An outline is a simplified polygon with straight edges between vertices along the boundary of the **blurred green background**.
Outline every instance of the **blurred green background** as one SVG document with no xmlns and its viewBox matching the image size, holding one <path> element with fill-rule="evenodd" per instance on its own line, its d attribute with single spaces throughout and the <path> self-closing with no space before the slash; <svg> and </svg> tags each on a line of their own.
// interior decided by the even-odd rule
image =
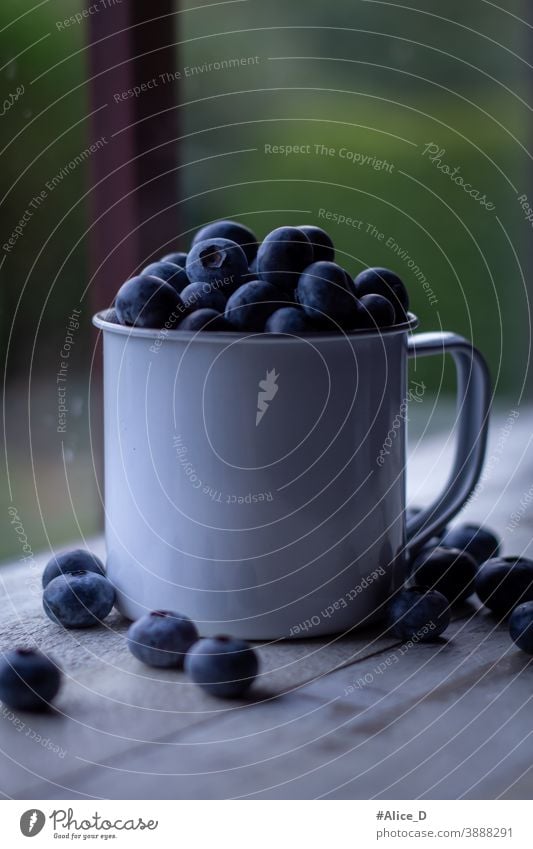
<svg viewBox="0 0 533 849">
<path fill-rule="evenodd" d="M 176 69 L 180 72 L 181 167 L 175 193 L 184 199 L 176 216 L 176 248 L 186 248 L 191 230 L 216 217 L 238 217 L 262 236 L 280 223 L 323 223 L 334 237 L 339 259 L 353 274 L 369 264 L 393 267 L 405 280 L 423 329 L 452 329 L 471 337 L 489 358 L 498 403 L 507 410 L 520 399 L 528 360 L 530 315 L 527 295 L 530 231 L 516 195 L 531 194 L 531 159 L 526 150 L 531 132 L 528 79 L 529 47 L 526 0 L 507 4 L 505 11 L 484 0 L 407 5 L 347 0 L 294 2 L 252 0 L 201 7 L 176 15 Z M 15 503 L 34 551 L 98 531 L 101 514 L 94 478 L 88 418 L 88 379 L 93 349 L 89 310 L 83 313 L 69 372 L 70 426 L 62 444 L 57 440 L 55 374 L 66 323 L 88 282 L 86 164 L 68 174 L 34 213 L 0 268 L 0 343 L 5 380 L 6 440 L 0 508 L 7 519 L 0 540 L 0 558 L 18 556 L 21 546 L 9 525 L 8 506 Z M 1 117 L 2 244 L 7 240 L 36 193 L 87 145 L 88 121 L 86 23 L 60 31 L 55 24 L 84 6 L 76 0 L 51 0 L 30 11 L 15 0 L 4 0 L 0 8 L 0 82 L 3 101 L 21 85 L 25 92 Z M 495 205 L 487 211 L 423 154 L 430 143 L 445 151 L 440 159 Z M 439 362 L 418 364 L 417 375 L 446 395 L 453 391 L 453 375 Z M 341 155 L 342 149 L 390 163 L 385 170 L 355 163 Z M 267 145 L 303 145 L 309 152 L 285 155 L 264 152 Z M 359 221 L 358 227 L 337 223 L 339 215 Z M 422 273 L 435 298 L 430 300 L 421 283 Z M 320 220 L 320 210 L 329 210 L 331 221 Z"/>
</svg>

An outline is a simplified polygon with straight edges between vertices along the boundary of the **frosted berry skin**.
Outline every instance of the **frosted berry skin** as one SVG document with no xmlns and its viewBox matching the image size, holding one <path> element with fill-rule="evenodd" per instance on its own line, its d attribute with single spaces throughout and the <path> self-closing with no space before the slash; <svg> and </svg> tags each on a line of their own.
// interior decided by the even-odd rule
<svg viewBox="0 0 533 849">
<path fill-rule="evenodd" d="M 167 323 L 175 323 L 184 309 L 181 299 L 175 289 L 169 284 L 156 277 L 139 275 L 125 282 L 119 290 L 116 297 L 115 308 L 117 316 L 122 325 L 160 329 Z"/>
<path fill-rule="evenodd" d="M 141 276 L 148 276 L 155 277 L 171 285 L 178 294 L 188 285 L 189 281 L 184 268 L 177 265 L 177 264 L 165 261 L 159 261 L 149 265 L 141 272 Z"/>
<path fill-rule="evenodd" d="M 328 233 L 321 228 L 313 225 L 299 225 L 298 229 L 302 231 L 308 238 L 312 245 L 313 251 L 313 261 L 326 261 L 333 262 L 335 258 L 335 251 L 333 242 Z"/>
<path fill-rule="evenodd" d="M 52 621 L 68 629 L 75 628 L 86 628 L 101 624 L 113 607 L 115 600 L 115 591 L 112 585 L 105 577 L 93 572 L 79 571 L 58 576 L 50 581 L 43 592 L 43 609 Z"/>
<path fill-rule="evenodd" d="M 490 559 L 495 558 L 500 554 L 501 545 L 500 540 L 496 534 L 487 528 L 473 524 L 467 524 L 465 523 L 454 527 L 448 530 L 441 540 L 444 547 L 456 548 L 465 551 L 473 557 L 479 565 Z"/>
<path fill-rule="evenodd" d="M 259 247 L 257 255 L 257 271 L 259 279 L 269 282 L 285 291 L 293 290 L 296 286 L 300 275 L 314 260 L 313 248 L 307 236 L 300 229 L 293 227 L 281 227 L 274 230 L 267 235 Z"/>
<path fill-rule="evenodd" d="M 49 560 L 44 570 L 42 578 L 42 585 L 44 589 L 48 584 L 52 580 L 60 575 L 80 571 L 93 572 L 105 576 L 105 570 L 102 561 L 92 553 L 84 549 L 75 549 L 55 555 Z"/>
<path fill-rule="evenodd" d="M 533 601 L 533 561 L 523 557 L 504 557 L 487 560 L 479 569 L 476 577 L 475 588 L 476 593 L 483 604 L 499 616 L 504 617 L 510 614 L 515 607 L 522 603 Z"/>
<path fill-rule="evenodd" d="M 382 296 L 374 294 L 370 294 L 359 298 L 358 305 L 357 324 L 355 329 L 378 329 L 391 326 L 395 321 L 395 312 L 394 308 L 389 300 Z"/>
<path fill-rule="evenodd" d="M 270 316 L 283 302 L 275 286 L 263 281 L 256 280 L 244 284 L 231 295 L 226 304 L 225 317 L 235 330 L 240 331 L 259 332 L 263 331 L 267 320 Z"/>
<path fill-rule="evenodd" d="M 244 252 L 247 258 L 248 265 L 251 265 L 257 255 L 258 243 L 257 238 L 251 229 L 244 225 L 234 221 L 228 220 L 222 220 L 207 225 L 199 230 L 193 238 L 192 245 L 195 245 L 197 242 L 219 238 L 229 240 L 239 245 Z"/>
<path fill-rule="evenodd" d="M 409 299 L 407 290 L 401 279 L 391 270 L 379 267 L 365 269 L 354 278 L 355 292 L 358 298 L 372 294 L 376 294 L 386 298 L 391 302 L 395 312 L 395 323 L 405 322 L 409 305 Z"/>
<path fill-rule="evenodd" d="M 202 308 L 196 310 L 185 316 L 178 326 L 177 330 L 184 330 L 193 332 L 202 331 L 231 331 L 232 328 L 225 319 L 223 314 L 213 309 L 206 308 Z"/>
<path fill-rule="evenodd" d="M 294 335 L 298 336 L 313 331 L 315 328 L 311 320 L 301 308 L 293 306 L 286 306 L 275 310 L 270 316 L 267 321 L 264 328 L 265 332 Z"/>
<path fill-rule="evenodd" d="M 167 254 L 161 258 L 160 262 L 169 262 L 177 265 L 182 268 L 185 268 L 187 256 L 187 252 L 174 252 Z"/>
<path fill-rule="evenodd" d="M 337 330 L 342 329 L 350 329 L 357 325 L 358 317 L 358 302 L 345 271 L 335 263 L 325 262 L 316 262 L 307 267 L 299 279 L 296 292 L 298 302 L 311 320 L 323 329 Z"/>
<path fill-rule="evenodd" d="M 191 248 L 187 257 L 186 272 L 191 283 L 205 283 L 229 295 L 243 283 L 248 271 L 248 261 L 242 248 L 233 241 L 221 238 L 213 238 L 196 242 Z"/>
<path fill-rule="evenodd" d="M 0 700 L 7 706 L 16 710 L 45 711 L 59 691 L 62 680 L 62 674 L 59 668 L 53 660 L 35 649 L 27 648 L 19 648 L 2 653 L 0 657 Z"/>
<path fill-rule="evenodd" d="M 438 591 L 419 588 L 402 589 L 390 603 L 388 612 L 391 631 L 394 636 L 405 641 L 428 642 L 436 639 L 445 631 L 450 622 L 450 613 L 448 599 Z"/>
<path fill-rule="evenodd" d="M 214 288 L 208 284 L 200 283 L 189 283 L 181 293 L 181 297 L 186 309 L 191 312 L 197 309 L 213 309 L 220 313 L 224 312 L 227 299 L 223 292 Z"/>
<path fill-rule="evenodd" d="M 163 668 L 183 668 L 185 655 L 198 639 L 198 632 L 193 622 L 187 617 L 176 612 L 160 610 L 151 612 L 137 620 L 129 627 L 127 638 L 127 642 L 130 652 L 139 660 L 149 666 Z"/>
<path fill-rule="evenodd" d="M 444 595 L 450 603 L 462 602 L 474 592 L 474 586 L 477 569 L 477 563 L 470 555 L 463 551 L 440 547 L 436 547 L 420 554 L 414 562 L 412 574 L 417 585 L 436 590 Z"/>
<path fill-rule="evenodd" d="M 533 601 L 529 601 L 518 606 L 514 609 L 510 617 L 509 624 L 509 630 L 511 638 L 516 645 L 524 652 L 533 655 Z"/>
<path fill-rule="evenodd" d="M 218 698 L 239 698 L 247 693 L 257 675 L 259 667 L 258 657 L 254 649 L 245 641 L 225 636 L 201 639 L 192 648 L 186 656 L 185 669 L 191 680 L 211 695 Z"/>
</svg>

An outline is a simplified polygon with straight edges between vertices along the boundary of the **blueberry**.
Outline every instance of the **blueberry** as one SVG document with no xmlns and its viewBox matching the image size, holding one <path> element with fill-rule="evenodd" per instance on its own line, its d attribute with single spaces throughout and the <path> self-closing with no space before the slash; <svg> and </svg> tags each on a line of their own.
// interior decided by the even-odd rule
<svg viewBox="0 0 533 849">
<path fill-rule="evenodd" d="M 192 312 L 183 319 L 178 326 L 178 330 L 183 330 L 196 332 L 201 330 L 208 331 L 227 331 L 233 329 L 226 320 L 223 314 L 213 309 L 203 308 Z"/>
<path fill-rule="evenodd" d="M 317 262 L 307 267 L 299 279 L 297 289 L 297 298 L 307 315 L 316 323 L 328 329 L 351 328 L 357 320 L 358 310 L 358 303 L 353 291 L 353 287 L 348 287 L 346 272 L 338 264 L 327 262 Z"/>
<path fill-rule="evenodd" d="M 436 590 L 429 590 L 418 588 L 402 589 L 392 601 L 389 607 L 389 619 L 393 635 L 403 640 L 411 640 L 423 642 L 433 640 L 440 636 L 448 627 L 450 620 L 449 606 L 446 597 Z"/>
<path fill-rule="evenodd" d="M 242 284 L 244 276 L 248 273 L 248 261 L 242 248 L 235 241 L 219 238 L 215 238 L 208 240 L 198 241 L 192 247 L 187 258 L 186 271 L 190 281 L 205 283 L 229 293 L 233 292 Z"/>
<path fill-rule="evenodd" d="M 447 547 L 456 548 L 465 551 L 473 557 L 479 565 L 486 561 L 499 555 L 500 551 L 500 540 L 493 532 L 484 527 L 473 524 L 462 524 L 451 529 L 445 534 L 442 541 L 442 546 Z"/>
<path fill-rule="evenodd" d="M 247 258 L 248 264 L 251 264 L 257 253 L 258 245 L 256 236 L 249 228 L 244 225 L 237 222 L 227 220 L 223 220 L 207 225 L 199 230 L 193 239 L 192 245 L 196 245 L 200 241 L 216 239 L 222 239 L 229 240 L 239 245 L 243 250 Z"/>
<path fill-rule="evenodd" d="M 186 264 L 187 254 L 186 252 L 174 252 L 166 255 L 161 258 L 160 262 L 169 262 L 177 265 L 182 268 L 185 268 Z"/>
<path fill-rule="evenodd" d="M 326 231 L 319 227 L 311 225 L 301 225 L 297 228 L 307 236 L 313 247 L 313 261 L 326 261 L 333 262 L 335 258 L 335 254 L 334 245 L 332 240 Z"/>
<path fill-rule="evenodd" d="M 4 652 L 0 657 L 0 700 L 7 706 L 13 709 L 34 711 L 45 710 L 60 689 L 62 675 L 57 665 L 48 657 L 35 649 L 24 648 Z"/>
<path fill-rule="evenodd" d="M 202 639 L 194 645 L 187 655 L 185 661 L 185 669 L 193 681 L 213 696 L 220 698 L 237 698 L 243 695 L 250 687 L 257 675 L 259 664 L 257 655 L 253 648 L 245 641 L 224 636 Z"/>
<path fill-rule="evenodd" d="M 246 283 L 231 295 L 226 305 L 225 314 L 226 319 L 236 330 L 262 332 L 267 320 L 273 312 L 277 310 L 280 305 L 280 292 L 273 284 L 262 281 L 256 280 Z"/>
<path fill-rule="evenodd" d="M 506 616 L 518 605 L 523 602 L 533 601 L 533 561 L 523 557 L 506 557 L 487 560 L 477 572 L 475 590 L 482 603 L 496 614 L 502 616 Z"/>
<path fill-rule="evenodd" d="M 115 600 L 115 591 L 110 582 L 104 577 L 96 573 L 80 570 L 56 577 L 45 587 L 43 595 L 43 606 L 46 613 L 52 621 L 67 628 L 82 628 L 97 625 L 108 615 L 112 608 Z"/>
<path fill-rule="evenodd" d="M 412 574 L 418 585 L 434 589 L 443 594 L 449 602 L 453 603 L 464 600 L 473 593 L 475 579 L 477 571 L 477 563 L 468 553 L 455 549 L 437 547 L 432 550 L 421 553 L 414 562 Z"/>
<path fill-rule="evenodd" d="M 120 323 L 117 316 L 115 308 L 110 308 L 102 313 L 102 317 L 104 321 L 111 323 L 119 324 Z"/>
<path fill-rule="evenodd" d="M 137 659 L 150 666 L 182 668 L 186 654 L 194 643 L 198 640 L 198 633 L 195 625 L 189 618 L 181 614 L 167 611 L 153 611 L 134 622 L 129 628 L 127 638 L 128 648 Z"/>
<path fill-rule="evenodd" d="M 275 310 L 270 316 L 267 321 L 264 328 L 266 332 L 292 334 L 297 335 L 309 332 L 315 329 L 311 320 L 300 307 L 290 306 L 286 306 Z"/>
<path fill-rule="evenodd" d="M 257 254 L 249 265 L 249 274 L 253 275 L 253 279 L 257 279 Z"/>
<path fill-rule="evenodd" d="M 149 276 L 137 276 L 125 282 L 117 293 L 115 306 L 117 315 L 121 325 L 134 325 L 138 327 L 161 328 L 168 322 L 173 326 L 183 309 L 183 305 L 179 296 L 175 290 L 170 284 L 163 282 L 158 278 Z"/>
<path fill-rule="evenodd" d="M 528 601 L 515 608 L 512 613 L 509 622 L 509 629 L 511 638 L 521 650 L 529 654 L 533 654 L 533 601 Z"/>
<path fill-rule="evenodd" d="M 358 298 L 371 294 L 378 294 L 390 300 L 395 310 L 395 321 L 400 324 L 406 320 L 406 313 L 409 308 L 409 300 L 407 290 L 401 279 L 393 272 L 384 268 L 369 268 L 357 275 L 354 282 L 356 294 Z"/>
<path fill-rule="evenodd" d="M 395 322 L 395 311 L 393 306 L 389 299 L 377 294 L 369 294 L 362 296 L 359 300 L 359 305 L 356 328 L 374 329 L 392 326 Z"/>
<path fill-rule="evenodd" d="M 178 294 L 190 283 L 184 268 L 177 265 L 177 264 L 166 261 L 160 261 L 148 265 L 141 273 L 142 276 L 147 276 L 156 277 L 172 286 Z"/>
<path fill-rule="evenodd" d="M 181 297 L 186 308 L 191 311 L 204 308 L 217 310 L 215 311 L 223 313 L 226 305 L 226 297 L 221 291 L 205 283 L 191 283 L 181 292 Z"/>
<path fill-rule="evenodd" d="M 279 227 L 267 235 L 259 248 L 257 256 L 257 268 L 259 278 L 278 286 L 286 291 L 295 288 L 299 276 L 307 266 L 313 262 L 313 248 L 307 236 L 300 229 L 293 227 Z"/>
<path fill-rule="evenodd" d="M 43 589 L 52 580 L 60 575 L 80 571 L 93 572 L 105 576 L 105 572 L 104 567 L 100 559 L 90 552 L 83 549 L 75 549 L 53 556 L 48 562 L 43 572 L 42 581 Z"/>
</svg>

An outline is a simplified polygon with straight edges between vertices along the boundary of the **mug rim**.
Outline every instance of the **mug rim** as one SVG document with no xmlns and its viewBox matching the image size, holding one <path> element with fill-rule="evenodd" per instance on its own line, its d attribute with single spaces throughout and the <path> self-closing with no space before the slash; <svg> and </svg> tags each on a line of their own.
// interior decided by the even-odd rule
<svg viewBox="0 0 533 849">
<path fill-rule="evenodd" d="M 353 330 L 348 332 L 330 331 L 319 331 L 297 334 L 254 332 L 224 331 L 191 331 L 175 329 L 134 327 L 107 321 L 104 317 L 110 308 L 96 312 L 92 319 L 93 325 L 103 331 L 136 338 L 173 340 L 191 343 L 218 343 L 238 340 L 251 344 L 258 341 L 270 344 L 289 343 L 295 343 L 304 339 L 322 340 L 327 341 L 344 339 L 379 338 L 415 330 L 420 322 L 418 318 L 413 312 L 407 311 L 408 320 L 402 323 L 383 328 Z"/>
</svg>

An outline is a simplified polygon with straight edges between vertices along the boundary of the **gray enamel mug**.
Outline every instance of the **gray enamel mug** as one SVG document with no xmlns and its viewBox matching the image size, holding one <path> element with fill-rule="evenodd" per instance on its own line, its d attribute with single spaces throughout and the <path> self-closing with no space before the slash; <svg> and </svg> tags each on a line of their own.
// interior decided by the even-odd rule
<svg viewBox="0 0 533 849">
<path fill-rule="evenodd" d="M 202 635 L 225 633 L 248 639 L 274 639 L 339 633 L 382 617 L 391 591 L 403 579 L 409 548 L 429 538 L 459 511 L 478 481 L 484 457 L 489 416 L 490 382 L 485 361 L 466 339 L 448 332 L 413 334 L 417 318 L 388 330 L 296 337 L 281 335 L 167 331 L 130 328 L 107 322 L 102 312 L 93 319 L 104 341 L 105 513 L 108 576 L 117 589 L 119 609 L 132 620 L 153 609 L 175 610 L 194 619 Z M 450 353 L 457 367 L 458 404 L 456 454 L 446 487 L 437 499 L 407 524 L 405 519 L 406 437 L 405 426 L 408 391 L 407 358 Z"/>
</svg>

